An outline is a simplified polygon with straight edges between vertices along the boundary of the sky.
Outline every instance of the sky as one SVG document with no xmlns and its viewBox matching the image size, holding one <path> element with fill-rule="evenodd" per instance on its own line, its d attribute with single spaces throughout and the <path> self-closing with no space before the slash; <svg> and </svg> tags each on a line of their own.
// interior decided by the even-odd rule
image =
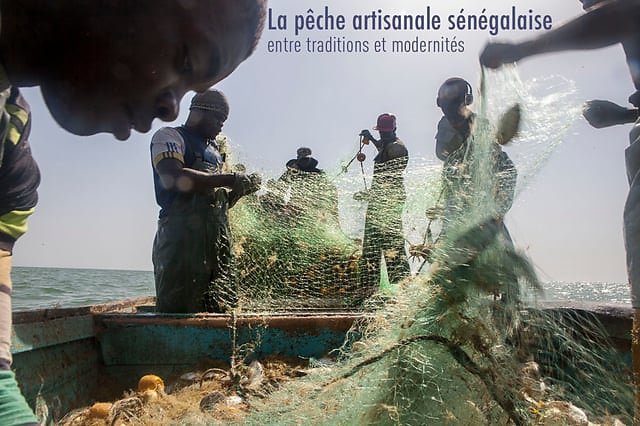
<svg viewBox="0 0 640 426">
<path fill-rule="evenodd" d="M 582 12 L 579 1 L 515 0 L 509 4 L 499 1 L 455 1 L 375 0 L 325 1 L 269 0 L 273 16 L 287 15 L 287 30 L 266 28 L 256 52 L 219 86 L 231 103 L 231 114 L 223 130 L 249 170 L 277 177 L 298 146 L 310 146 L 321 167 L 331 170 L 356 152 L 359 130 L 372 127 L 378 114 L 392 111 L 398 118 L 398 133 L 410 152 L 411 164 L 439 164 L 434 153 L 434 136 L 441 113 L 434 103 L 438 87 L 449 76 L 465 77 L 475 88 L 480 78 L 478 54 L 488 39 L 515 40 L 536 36 L 536 31 L 505 31 L 493 37 L 485 30 L 434 30 L 417 33 L 394 31 L 352 31 L 350 18 L 356 14 L 368 14 L 380 8 L 385 13 L 423 13 L 428 5 L 432 14 L 483 13 L 509 13 L 512 5 L 525 14 L 528 10 L 553 17 L 553 27 Z M 118 141 L 106 134 L 80 138 L 65 132 L 54 122 L 43 103 L 37 87 L 23 90 L 33 110 L 32 148 L 42 172 L 38 209 L 29 222 L 29 232 L 17 242 L 14 252 L 14 265 L 24 266 L 151 270 L 151 246 L 156 228 L 158 209 L 154 199 L 149 142 L 154 131 L 168 124 L 156 121 L 150 133 L 133 135 L 127 142 Z M 596 130 L 581 119 L 575 119 L 548 161 L 526 188 L 520 192 L 506 221 L 517 246 L 525 251 L 537 267 L 543 281 L 587 281 L 626 282 L 622 226 L 622 210 L 628 187 L 624 166 L 624 150 L 628 143 L 629 125 Z M 633 88 L 620 45 L 594 51 L 570 52 L 528 58 L 516 66 L 523 81 L 539 81 L 552 76 L 562 76 L 575 84 L 577 100 L 608 99 L 625 106 Z M 441 40 L 442 36 L 464 42 L 464 52 L 420 53 L 268 53 L 269 41 L 314 39 L 321 41 L 333 37 L 374 42 L 381 39 L 413 40 L 416 36 L 425 40 Z M 297 37 L 294 32 L 295 15 L 309 16 L 308 9 L 321 13 L 326 5 L 332 13 L 346 16 L 346 30 L 303 30 Z M 173 126 L 185 122 L 192 93 L 186 95 L 181 104 L 181 114 Z M 511 155 L 521 149 L 516 142 L 505 150 Z"/>
</svg>

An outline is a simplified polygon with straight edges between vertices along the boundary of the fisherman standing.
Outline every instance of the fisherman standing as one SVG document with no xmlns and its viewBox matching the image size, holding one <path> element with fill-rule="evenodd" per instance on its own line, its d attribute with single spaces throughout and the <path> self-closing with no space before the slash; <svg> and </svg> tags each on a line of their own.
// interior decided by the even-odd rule
<svg viewBox="0 0 640 426">
<path fill-rule="evenodd" d="M 436 135 L 436 156 L 443 161 L 443 199 L 444 203 L 443 222 L 443 233 L 452 225 L 460 225 L 459 221 L 470 208 L 474 198 L 471 161 L 477 147 L 473 140 L 477 117 L 469 107 L 473 102 L 473 91 L 471 85 L 462 78 L 454 77 L 446 80 L 439 88 L 436 103 L 443 113 Z M 513 163 L 498 143 L 491 142 L 490 147 L 492 173 L 489 177 L 493 180 L 491 193 L 493 206 L 495 210 L 492 215 L 501 225 L 503 238 L 511 245 L 511 239 L 503 220 L 505 215 L 512 206 L 517 176 L 517 172 Z"/>
<path fill-rule="evenodd" d="M 231 242 L 227 210 L 241 197 L 256 191 L 260 184 L 260 176 L 241 173 L 222 174 L 224 159 L 215 140 L 228 116 L 229 106 L 223 94 L 215 89 L 194 95 L 192 100 L 189 115 L 185 124 L 177 128 L 165 127 L 155 133 L 151 142 L 151 155 L 153 166 L 156 199 L 161 209 L 159 215 L 158 228 L 153 246 L 153 258 L 156 293 L 156 309 L 160 312 L 184 313 L 203 312 L 224 312 L 236 306 L 237 302 L 236 281 L 233 276 Z"/>
<path fill-rule="evenodd" d="M 389 113 L 382 113 L 377 119 L 377 125 L 373 128 L 379 132 L 379 140 L 375 139 L 367 129 L 361 131 L 360 135 L 364 144 L 373 143 L 378 152 L 374 160 L 374 169 L 372 182 L 367 197 L 368 204 L 366 213 L 362 256 L 360 270 L 360 280 L 363 293 L 359 297 L 368 297 L 377 290 L 380 280 L 381 256 L 384 256 L 390 282 L 396 283 L 410 275 L 410 268 L 406 255 L 402 219 L 402 215 L 406 199 L 404 183 L 404 174 L 408 161 L 408 151 L 404 144 L 396 135 L 396 117 Z"/>
<path fill-rule="evenodd" d="M 636 91 L 628 100 L 637 108 L 640 104 L 640 68 L 638 62 L 640 55 L 640 1 L 610 1 L 589 9 L 594 2 L 585 0 L 582 5 L 588 9 L 586 14 L 579 16 L 568 22 L 533 39 L 517 43 L 489 43 L 480 55 L 480 64 L 495 69 L 506 63 L 515 62 L 527 57 L 539 54 L 571 50 L 596 49 L 622 42 L 626 54 L 630 72 Z M 635 310 L 632 332 L 632 352 L 636 399 L 635 404 L 635 424 L 640 424 L 640 119 L 637 119 L 629 135 L 630 145 L 625 152 L 626 168 L 630 187 L 624 209 L 624 218 L 623 222 L 628 274 L 631 291 L 632 306 Z M 637 114 L 637 110 L 629 110 L 621 115 Z M 596 122 L 605 120 L 603 118 L 587 117 Z M 615 124 L 621 117 L 614 117 L 610 124 Z M 593 113 L 598 114 L 594 109 Z"/>
</svg>

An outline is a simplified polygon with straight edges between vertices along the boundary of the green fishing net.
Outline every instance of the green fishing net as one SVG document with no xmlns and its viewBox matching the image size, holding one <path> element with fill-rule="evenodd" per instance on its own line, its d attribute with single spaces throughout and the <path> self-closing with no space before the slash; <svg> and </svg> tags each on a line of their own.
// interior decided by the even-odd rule
<svg viewBox="0 0 640 426">
<path fill-rule="evenodd" d="M 504 235 L 502 222 L 496 219 L 495 133 L 508 106 L 519 104 L 522 115 L 518 136 L 504 148 L 517 168 L 516 197 L 525 190 L 580 115 L 580 106 L 571 83 L 555 76 L 530 82 L 521 81 L 513 68 L 483 76 L 473 150 L 464 156 L 464 184 L 455 189 L 462 200 L 453 220 L 442 219 L 443 190 L 442 164 L 413 157 L 403 175 L 407 196 L 400 219 L 413 275 L 399 282 L 390 279 L 388 266 L 398 254 L 381 251 L 374 290 L 363 284 L 362 243 L 367 202 L 371 202 L 371 179 L 357 163 L 348 158 L 321 174 L 296 171 L 276 172 L 267 177 L 260 192 L 242 199 L 231 211 L 239 305 L 237 311 L 270 313 L 282 310 L 349 310 L 364 312 L 344 343 L 321 362 L 311 361 L 308 375 L 271 392 L 266 398 L 251 398 L 249 413 L 237 422 L 248 424 L 328 424 L 476 425 L 573 424 L 632 422 L 633 396 L 628 356 L 616 350 L 594 316 L 537 309 L 536 298 L 542 290 L 530 259 Z M 384 200 L 397 203 L 393 195 L 374 198 L 380 205 L 375 219 L 386 222 Z"/>
</svg>

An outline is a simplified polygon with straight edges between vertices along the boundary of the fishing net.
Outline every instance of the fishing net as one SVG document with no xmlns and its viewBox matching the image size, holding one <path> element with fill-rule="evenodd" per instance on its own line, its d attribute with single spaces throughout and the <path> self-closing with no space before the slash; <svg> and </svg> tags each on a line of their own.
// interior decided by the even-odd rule
<svg viewBox="0 0 640 426">
<path fill-rule="evenodd" d="M 382 247 L 377 280 L 377 302 L 363 305 L 371 314 L 354 328 L 344 346 L 333 353 L 333 365 L 318 367 L 316 373 L 299 380 L 270 395 L 268 399 L 253 401 L 253 413 L 241 421 L 253 424 L 585 424 L 587 418 L 613 424 L 616 417 L 630 423 L 633 410 L 633 396 L 628 359 L 613 347 L 594 316 L 566 314 L 536 309 L 536 297 L 542 289 L 530 260 L 509 240 L 495 214 L 498 210 L 495 136 L 508 107 L 518 103 L 522 116 L 517 138 L 504 148 L 517 168 L 516 196 L 528 186 L 580 114 L 572 83 L 558 77 L 522 82 L 513 68 L 483 76 L 472 151 L 465 153 L 462 183 L 453 189 L 460 198 L 454 219 L 442 220 L 444 187 L 441 164 L 412 158 L 403 176 L 407 191 L 402 218 L 404 237 L 410 251 L 413 276 L 398 282 L 389 279 L 387 264 L 393 262 Z M 393 210 L 398 200 L 387 194 L 391 206 L 384 206 L 385 197 L 356 197 L 373 179 L 356 166 L 350 170 L 336 169 L 315 180 L 301 172 L 292 180 L 281 179 L 268 182 L 264 193 L 241 204 L 232 214 L 243 306 L 273 310 L 282 304 L 323 309 L 359 306 L 364 288 L 361 246 L 367 215 Z M 382 204 L 367 212 L 366 201 Z M 376 219 L 393 223 L 393 219 L 378 215 Z M 340 216 L 334 215 L 337 194 Z"/>
<path fill-rule="evenodd" d="M 223 376 L 238 379 L 212 393 L 218 402 L 241 395 L 240 409 L 229 411 L 227 403 L 208 413 L 196 404 L 186 408 L 178 390 L 144 407 L 138 421 L 162 424 L 161 418 L 172 424 L 237 424 L 274 425 L 321 424 L 481 425 L 572 424 L 632 424 L 633 394 L 628 358 L 616 349 L 595 316 L 586 313 L 538 310 L 535 299 L 542 289 L 531 261 L 511 241 L 499 216 L 499 187 L 502 183 L 497 169 L 495 137 L 508 107 L 518 103 L 523 116 L 517 138 L 504 147 L 517 170 L 516 196 L 527 187 L 581 112 L 570 82 L 556 77 L 530 82 L 521 82 L 513 68 L 484 75 L 472 148 L 465 152 L 453 186 L 448 186 L 441 164 L 413 157 L 405 171 L 376 170 L 386 176 L 375 184 L 359 163 L 348 160 L 323 173 L 289 170 L 266 181 L 259 193 L 243 198 L 231 211 L 239 305 L 237 311 L 252 311 L 357 309 L 366 312 L 348 334 L 343 345 L 320 360 L 310 359 L 285 381 L 258 384 L 259 393 L 242 384 L 257 367 L 236 362 Z M 390 265 L 406 255 L 388 248 L 388 234 L 378 228 L 375 242 L 380 262 L 372 267 L 361 259 L 366 222 L 373 219 L 385 225 L 401 223 L 404 242 L 410 253 L 411 276 L 395 280 Z M 407 190 L 404 204 L 387 191 L 395 186 L 400 175 Z M 230 168 L 244 170 L 229 150 Z"/>
<path fill-rule="evenodd" d="M 425 262 L 424 252 L 433 249 L 433 241 L 441 231 L 442 217 L 435 212 L 444 204 L 441 163 L 412 157 L 407 167 L 397 160 L 387 162 L 373 174 L 355 156 L 319 172 L 302 170 L 288 166 L 281 171 L 265 172 L 263 188 L 256 194 L 242 198 L 230 212 L 235 259 L 234 278 L 238 285 L 239 305 L 244 309 L 269 311 L 280 308 L 339 309 L 359 306 L 365 297 L 380 289 L 389 289 L 388 283 L 400 281 L 409 267 L 406 263 L 405 247 L 411 248 L 409 262 L 413 272 L 426 273 L 431 262 Z M 483 139 L 479 135 L 496 131 L 488 127 L 497 124 L 505 110 L 502 106 L 519 104 L 524 113 L 517 139 L 508 150 L 518 173 L 516 194 L 524 190 L 558 144 L 578 114 L 577 104 L 569 104 L 570 83 L 558 78 L 523 83 L 513 73 L 500 73 L 492 76 L 496 99 L 483 110 L 476 132 L 479 147 Z M 494 184 L 495 169 L 477 167 L 472 188 L 460 192 L 466 194 L 458 219 L 459 223 L 480 223 L 494 205 L 496 200 L 469 199 L 490 193 L 484 190 Z M 236 157 L 223 137 L 218 141 L 227 154 L 229 169 L 245 169 Z M 478 149 L 476 163 L 492 163 L 488 144 L 486 149 Z M 451 225 L 451 233 L 463 232 L 470 227 Z M 485 137 L 486 142 L 492 145 L 495 138 Z M 549 115 L 550 110 L 562 112 Z"/>
</svg>

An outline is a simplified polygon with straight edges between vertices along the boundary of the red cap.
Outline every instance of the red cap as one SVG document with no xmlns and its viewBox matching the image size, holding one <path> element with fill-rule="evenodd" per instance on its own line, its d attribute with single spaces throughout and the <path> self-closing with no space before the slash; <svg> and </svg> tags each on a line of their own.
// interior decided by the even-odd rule
<svg viewBox="0 0 640 426">
<path fill-rule="evenodd" d="M 393 114 L 385 113 L 380 115 L 379 115 L 377 119 L 377 123 L 374 129 L 383 132 L 388 132 L 392 131 L 396 129 L 396 118 Z"/>
</svg>

